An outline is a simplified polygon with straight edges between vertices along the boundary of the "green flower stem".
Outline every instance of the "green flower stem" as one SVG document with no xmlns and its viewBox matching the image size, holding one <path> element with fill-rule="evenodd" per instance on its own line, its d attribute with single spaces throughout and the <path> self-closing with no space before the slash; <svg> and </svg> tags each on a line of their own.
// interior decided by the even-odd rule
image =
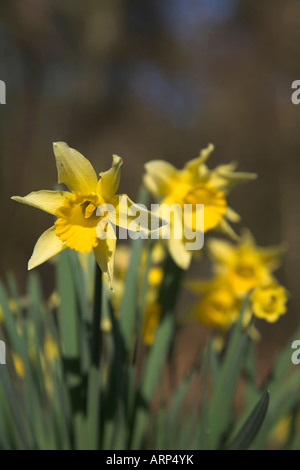
<svg viewBox="0 0 300 470">
<path fill-rule="evenodd" d="M 102 341 L 100 329 L 101 316 L 102 304 L 102 273 L 97 263 L 96 262 L 95 273 L 95 278 L 94 301 L 93 315 L 92 326 L 92 332 L 91 351 L 92 363 L 95 367 L 99 366 Z"/>
</svg>

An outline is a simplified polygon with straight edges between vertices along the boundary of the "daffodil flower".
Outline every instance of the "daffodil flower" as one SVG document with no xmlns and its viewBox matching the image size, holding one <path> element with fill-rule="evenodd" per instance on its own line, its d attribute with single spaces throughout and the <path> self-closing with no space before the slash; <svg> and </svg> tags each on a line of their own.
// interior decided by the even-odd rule
<svg viewBox="0 0 300 470">
<path fill-rule="evenodd" d="M 259 286 L 252 292 L 250 297 L 252 305 L 253 312 L 256 317 L 260 318 L 272 323 L 278 320 L 278 318 L 286 312 L 287 292 L 284 287 L 276 283 L 271 283 L 271 284 Z"/>
<path fill-rule="evenodd" d="M 132 202 L 127 195 L 116 195 L 120 181 L 121 158 L 114 154 L 111 169 L 100 174 L 100 180 L 89 161 L 77 151 L 69 147 L 66 143 L 59 142 L 53 144 L 58 174 L 58 182 L 66 185 L 70 191 L 52 191 L 44 190 L 31 193 L 24 197 L 14 196 L 13 200 L 41 209 L 57 217 L 54 225 L 44 232 L 37 242 L 28 264 L 28 269 L 34 268 L 68 247 L 82 253 L 87 253 L 93 250 L 96 259 L 100 268 L 112 287 L 114 259 L 116 244 L 115 232 L 112 223 L 128 230 L 128 222 L 135 222 L 132 213 L 144 213 L 137 224 L 131 223 L 130 228 L 149 233 L 149 219 L 153 220 L 154 215 Z M 106 208 L 105 214 L 97 212 L 100 206 Z"/>
<path fill-rule="evenodd" d="M 254 173 L 235 172 L 236 164 L 222 165 L 213 170 L 209 170 L 205 163 L 215 148 L 210 144 L 207 148 L 201 151 L 199 157 L 187 162 L 183 169 L 179 170 L 169 163 L 162 160 L 155 160 L 148 162 L 145 166 L 146 172 L 144 178 L 145 185 L 160 202 L 160 207 L 175 207 L 183 209 L 173 211 L 172 232 L 167 244 L 169 251 L 177 265 L 184 269 L 188 268 L 193 252 L 187 248 L 186 238 L 178 235 L 180 233 L 194 232 L 197 236 L 198 231 L 203 233 L 215 228 L 235 237 L 237 237 L 227 221 L 238 222 L 240 218 L 238 214 L 227 206 L 226 194 L 237 184 L 257 177 Z M 197 227 L 197 205 L 204 205 L 204 226 Z M 183 210 L 186 204 L 193 208 L 189 214 Z M 165 213 L 162 217 L 167 217 Z"/>
<path fill-rule="evenodd" d="M 228 282 L 236 295 L 243 296 L 251 289 L 263 284 L 270 283 L 274 280 L 273 273 L 279 266 L 285 249 L 284 245 L 263 248 L 257 246 L 255 241 L 249 230 L 243 230 L 240 242 L 235 245 L 227 241 L 218 239 L 210 239 L 207 244 L 209 253 L 214 264 L 214 270 L 217 275 L 226 276 Z"/>
<path fill-rule="evenodd" d="M 210 327 L 225 331 L 237 320 L 242 303 L 236 296 L 230 285 L 225 277 L 217 277 L 209 281 L 193 280 L 186 281 L 186 287 L 192 292 L 198 295 L 201 294 L 201 299 L 194 304 L 190 310 L 182 319 L 183 322 L 196 321 Z"/>
</svg>

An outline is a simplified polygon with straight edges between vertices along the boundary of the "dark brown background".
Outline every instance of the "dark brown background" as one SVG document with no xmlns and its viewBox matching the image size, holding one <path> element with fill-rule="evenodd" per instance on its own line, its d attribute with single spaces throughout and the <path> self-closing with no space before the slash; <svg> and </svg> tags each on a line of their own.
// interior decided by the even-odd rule
<svg viewBox="0 0 300 470">
<path fill-rule="evenodd" d="M 300 219 L 299 202 L 300 108 L 291 103 L 291 83 L 300 77 L 300 2 L 296 0 L 151 0 L 142 2 L 138 0 L 68 0 L 63 2 L 46 0 L 2 0 L 0 4 L 0 78 L 7 84 L 7 104 L 0 107 L 1 215 L 0 249 L 2 278 L 9 268 L 15 272 L 23 289 L 26 281 L 26 265 L 38 236 L 51 224 L 50 216 L 10 201 L 10 195 L 24 195 L 33 190 L 52 189 L 57 177 L 51 142 L 63 140 L 89 158 L 98 172 L 108 169 L 114 152 L 124 159 L 121 190 L 134 198 L 140 184 L 144 162 L 154 158 L 163 158 L 180 167 L 211 141 L 216 149 L 210 161 L 211 166 L 237 160 L 241 170 L 258 172 L 259 177 L 256 181 L 238 188 L 230 195 L 230 204 L 243 216 L 243 224 L 251 229 L 261 245 L 275 244 L 284 240 L 290 247 L 278 276 L 291 293 L 288 315 L 275 325 L 261 324 L 266 354 L 271 361 L 274 349 L 282 344 L 299 321 L 299 249 Z M 52 272 L 47 264 L 40 268 L 47 289 L 51 290 Z M 195 342 L 202 333 L 201 327 L 184 330 L 184 337 L 193 334 Z M 204 265 L 193 265 L 190 275 L 208 274 Z M 187 299 L 183 297 L 181 304 L 185 306 Z"/>
</svg>

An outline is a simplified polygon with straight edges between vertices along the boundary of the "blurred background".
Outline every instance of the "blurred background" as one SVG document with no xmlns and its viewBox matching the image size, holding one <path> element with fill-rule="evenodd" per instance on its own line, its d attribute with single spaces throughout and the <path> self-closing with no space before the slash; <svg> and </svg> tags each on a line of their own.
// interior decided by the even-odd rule
<svg viewBox="0 0 300 470">
<path fill-rule="evenodd" d="M 144 163 L 151 159 L 166 159 L 181 168 L 188 159 L 198 156 L 198 151 L 212 141 L 216 149 L 209 162 L 210 167 L 235 160 L 239 162 L 239 170 L 259 173 L 258 179 L 233 191 L 229 198 L 230 205 L 242 215 L 244 225 L 251 229 L 260 245 L 270 245 L 285 241 L 290 245 L 282 267 L 277 276 L 291 294 L 288 314 L 275 325 L 259 324 L 262 333 L 260 366 L 263 372 L 265 361 L 272 361 L 277 348 L 281 347 L 299 322 L 299 279 L 300 251 L 298 245 L 300 233 L 300 158 L 300 108 L 291 102 L 292 82 L 300 78 L 300 2 L 296 0 L 199 0 L 89 0 L 84 2 L 77 0 L 0 0 L 0 79 L 5 81 L 7 89 L 6 105 L 0 107 L 0 186 L 1 222 L 0 241 L 1 277 L 13 269 L 23 289 L 26 282 L 26 266 L 36 240 L 51 223 L 49 215 L 9 200 L 12 195 L 24 195 L 34 190 L 53 188 L 57 178 L 52 142 L 63 140 L 89 158 L 97 172 L 110 168 L 112 153 L 120 154 L 124 161 L 120 191 L 126 192 L 134 199 L 140 186 Z M 204 328 L 194 326 L 183 330 L 178 354 L 182 358 L 193 354 L 191 348 L 200 346 Z M 48 264 L 38 268 L 43 276 L 46 291 L 51 292 L 54 280 Z M 206 264 L 194 263 L 188 276 L 209 275 Z M 189 298 L 183 295 L 180 304 L 184 309 Z"/>
</svg>

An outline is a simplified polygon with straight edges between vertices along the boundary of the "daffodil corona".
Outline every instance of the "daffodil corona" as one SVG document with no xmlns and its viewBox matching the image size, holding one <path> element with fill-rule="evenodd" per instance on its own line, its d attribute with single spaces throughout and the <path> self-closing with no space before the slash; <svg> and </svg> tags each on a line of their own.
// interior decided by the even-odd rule
<svg viewBox="0 0 300 470">
<path fill-rule="evenodd" d="M 286 312 L 287 293 L 284 287 L 275 283 L 270 284 L 257 287 L 252 293 L 250 297 L 251 299 L 253 312 L 256 317 L 260 318 L 272 323 L 278 320 L 278 318 Z"/>
<path fill-rule="evenodd" d="M 112 287 L 114 258 L 116 246 L 116 238 L 113 224 L 127 229 L 129 221 L 133 222 L 129 211 L 136 208 L 139 213 L 142 211 L 144 215 L 134 227 L 139 231 L 148 230 L 147 222 L 149 218 L 153 219 L 153 214 L 133 203 L 127 195 L 116 195 L 120 181 L 120 170 L 123 162 L 119 156 L 113 155 L 112 167 L 108 171 L 101 173 L 99 181 L 95 171 L 89 161 L 77 151 L 69 147 L 66 143 L 60 142 L 53 144 L 58 174 L 58 182 L 66 185 L 70 191 L 50 191 L 44 190 L 31 193 L 24 197 L 14 196 L 13 200 L 41 209 L 57 217 L 54 225 L 44 232 L 37 242 L 28 264 L 28 270 L 36 267 L 68 247 L 82 253 L 93 251 L 100 268 Z M 106 214 L 97 210 L 102 206 L 107 208 Z M 141 222 L 146 221 L 145 227 Z"/>
</svg>

